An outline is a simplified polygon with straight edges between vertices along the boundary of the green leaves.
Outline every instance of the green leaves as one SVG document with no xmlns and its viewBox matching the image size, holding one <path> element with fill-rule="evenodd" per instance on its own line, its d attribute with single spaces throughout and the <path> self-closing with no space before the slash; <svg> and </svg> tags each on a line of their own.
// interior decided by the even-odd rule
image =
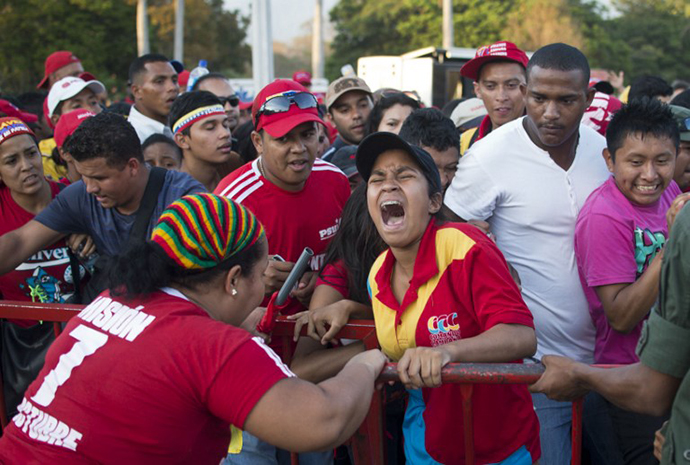
<svg viewBox="0 0 690 465">
<path fill-rule="evenodd" d="M 660 75 L 671 81 L 676 78 L 690 78 L 690 62 L 685 58 L 690 47 L 690 4 L 685 0 L 616 0 L 615 4 L 618 15 L 610 15 L 603 5 L 592 0 L 454 0 L 454 44 L 460 47 L 476 47 L 500 40 L 511 40 L 524 49 L 532 51 L 551 42 L 563 41 L 579 47 L 587 54 L 591 66 L 625 71 L 627 81 L 643 73 Z M 331 79 L 337 77 L 341 66 L 348 63 L 355 66 L 358 57 L 377 55 L 397 55 L 427 46 L 441 46 L 441 2 L 436 0 L 341 0 L 331 11 L 331 18 L 337 34 L 332 44 L 332 52 L 327 61 L 327 74 Z"/>
<path fill-rule="evenodd" d="M 110 89 L 118 85 L 119 98 L 125 96 L 129 64 L 137 56 L 136 33 L 136 0 L 1 0 L 0 6 L 0 90 L 4 93 L 18 93 L 33 90 L 42 77 L 45 58 L 54 51 L 63 49 L 70 50 L 81 59 L 86 70 L 92 73 Z M 199 59 L 207 59 L 213 70 L 235 75 L 245 73 L 250 65 L 250 48 L 245 42 L 248 20 L 236 12 L 223 10 L 223 0 L 186 0 L 185 31 L 185 61 L 188 68 L 195 66 Z M 150 43 L 152 52 L 162 53 L 173 58 L 174 4 L 171 0 L 149 0 Z"/>
</svg>

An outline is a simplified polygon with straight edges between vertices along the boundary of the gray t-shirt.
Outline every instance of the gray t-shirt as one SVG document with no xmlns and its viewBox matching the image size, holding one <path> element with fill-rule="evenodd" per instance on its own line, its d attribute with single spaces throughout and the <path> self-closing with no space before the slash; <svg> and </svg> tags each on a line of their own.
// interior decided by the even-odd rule
<svg viewBox="0 0 690 465">
<path fill-rule="evenodd" d="M 35 217 L 36 221 L 51 229 L 65 234 L 78 233 L 88 233 L 95 242 L 99 254 L 113 256 L 119 254 L 126 245 L 137 214 L 123 215 L 114 208 L 103 208 L 93 195 L 87 194 L 84 182 L 80 181 L 69 186 L 59 193 L 49 205 Z M 174 201 L 185 195 L 206 191 L 203 185 L 187 174 L 174 171 L 168 171 L 148 226 L 147 236 L 151 235 L 152 230 L 165 208 Z"/>
</svg>

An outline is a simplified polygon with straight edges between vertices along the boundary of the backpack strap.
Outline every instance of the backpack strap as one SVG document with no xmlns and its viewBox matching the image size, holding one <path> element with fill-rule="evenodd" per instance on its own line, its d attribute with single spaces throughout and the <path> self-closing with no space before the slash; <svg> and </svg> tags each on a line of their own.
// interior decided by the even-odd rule
<svg viewBox="0 0 690 465">
<path fill-rule="evenodd" d="M 149 223 L 157 202 L 161 190 L 164 183 L 167 170 L 159 167 L 151 167 L 148 180 L 138 212 L 129 237 L 128 244 L 132 244 L 134 240 L 146 240 L 146 235 Z"/>
</svg>

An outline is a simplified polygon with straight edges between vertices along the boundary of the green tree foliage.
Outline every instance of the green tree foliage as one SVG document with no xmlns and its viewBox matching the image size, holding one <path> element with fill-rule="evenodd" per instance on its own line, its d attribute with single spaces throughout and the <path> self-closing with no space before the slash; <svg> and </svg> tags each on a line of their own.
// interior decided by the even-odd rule
<svg viewBox="0 0 690 465">
<path fill-rule="evenodd" d="M 591 66 L 625 71 L 627 81 L 641 74 L 658 74 L 670 80 L 677 78 L 690 79 L 690 62 L 686 59 L 690 44 L 690 3 L 686 0 L 613 0 L 618 14 L 611 17 L 599 1 L 591 0 L 453 0 L 455 45 L 459 47 L 476 47 L 499 40 L 512 40 L 525 49 L 532 50 L 554 41 L 565 41 L 582 48 L 589 58 Z M 338 76 L 341 65 L 349 63 L 355 66 L 358 57 L 377 55 L 396 55 L 427 46 L 441 47 L 442 16 L 440 0 L 342 0 L 331 10 L 330 16 L 336 32 L 331 53 L 327 60 L 327 75 L 331 78 Z"/>
<path fill-rule="evenodd" d="M 107 83 L 112 83 L 118 79 L 126 79 L 128 65 L 136 54 L 135 5 L 132 0 L 1 0 L 0 8 L 0 90 L 9 93 L 17 93 L 34 89 L 43 75 L 45 58 L 54 51 L 64 49 L 70 50 L 80 58 L 88 70 Z"/>
<path fill-rule="evenodd" d="M 244 74 L 251 66 L 251 49 L 245 42 L 246 34 L 249 18 L 241 16 L 238 11 L 224 11 L 222 0 L 185 0 L 184 60 L 187 69 L 194 68 L 200 59 L 206 59 L 213 71 L 226 73 L 229 77 Z M 174 44 L 175 12 L 175 4 L 169 0 L 149 0 L 149 11 L 151 27 L 151 49 L 172 57 Z"/>
<path fill-rule="evenodd" d="M 660 75 L 670 82 L 675 78 L 690 79 L 690 61 L 687 54 L 690 49 L 690 5 L 683 0 L 627 0 L 618 2 L 616 6 L 622 14 L 610 21 L 611 35 L 618 38 L 627 44 L 627 57 L 628 65 L 624 68 L 629 79 L 645 74 Z"/>
<path fill-rule="evenodd" d="M 335 27 L 337 35 L 331 45 L 332 51 L 327 61 L 327 74 L 331 77 L 337 76 L 342 65 L 349 63 L 356 67 L 357 57 L 371 55 L 395 55 L 431 45 L 440 46 L 442 39 L 442 18 L 441 5 L 438 0 L 342 0 L 330 11 L 330 18 Z M 454 0 L 454 41 L 456 46 L 477 47 L 493 40 L 505 26 L 505 14 L 513 2 L 504 0 Z"/>
<path fill-rule="evenodd" d="M 34 89 L 42 77 L 45 58 L 54 51 L 63 49 L 70 50 L 81 59 L 86 70 L 92 73 L 108 87 L 118 86 L 120 91 L 124 91 L 129 65 L 137 53 L 136 28 L 136 0 L 0 0 L 0 92 L 16 94 Z M 185 61 L 188 67 L 193 67 L 199 59 L 207 59 L 213 70 L 224 72 L 231 76 L 242 74 L 250 67 L 251 55 L 249 46 L 245 42 L 248 20 L 236 11 L 224 11 L 222 0 L 186 0 L 185 23 Z M 172 57 L 175 16 L 173 0 L 149 0 L 150 50 Z"/>
</svg>

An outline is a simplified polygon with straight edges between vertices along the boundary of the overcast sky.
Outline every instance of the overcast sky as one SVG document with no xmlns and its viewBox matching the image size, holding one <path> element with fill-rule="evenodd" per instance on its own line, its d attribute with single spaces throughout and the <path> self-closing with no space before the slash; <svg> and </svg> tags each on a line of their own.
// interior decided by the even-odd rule
<svg viewBox="0 0 690 465">
<path fill-rule="evenodd" d="M 288 43 L 294 38 L 308 34 L 310 30 L 304 28 L 305 24 L 312 20 L 315 7 L 315 0 L 270 0 L 271 5 L 273 40 L 281 42 Z M 251 11 L 251 0 L 224 0 L 225 7 L 230 10 L 239 10 L 245 15 L 250 15 Z M 324 16 L 324 21 L 328 21 L 328 12 L 334 5 L 338 3 L 338 0 L 323 0 Z M 248 32 L 247 42 L 251 44 L 251 32 Z"/>
</svg>

